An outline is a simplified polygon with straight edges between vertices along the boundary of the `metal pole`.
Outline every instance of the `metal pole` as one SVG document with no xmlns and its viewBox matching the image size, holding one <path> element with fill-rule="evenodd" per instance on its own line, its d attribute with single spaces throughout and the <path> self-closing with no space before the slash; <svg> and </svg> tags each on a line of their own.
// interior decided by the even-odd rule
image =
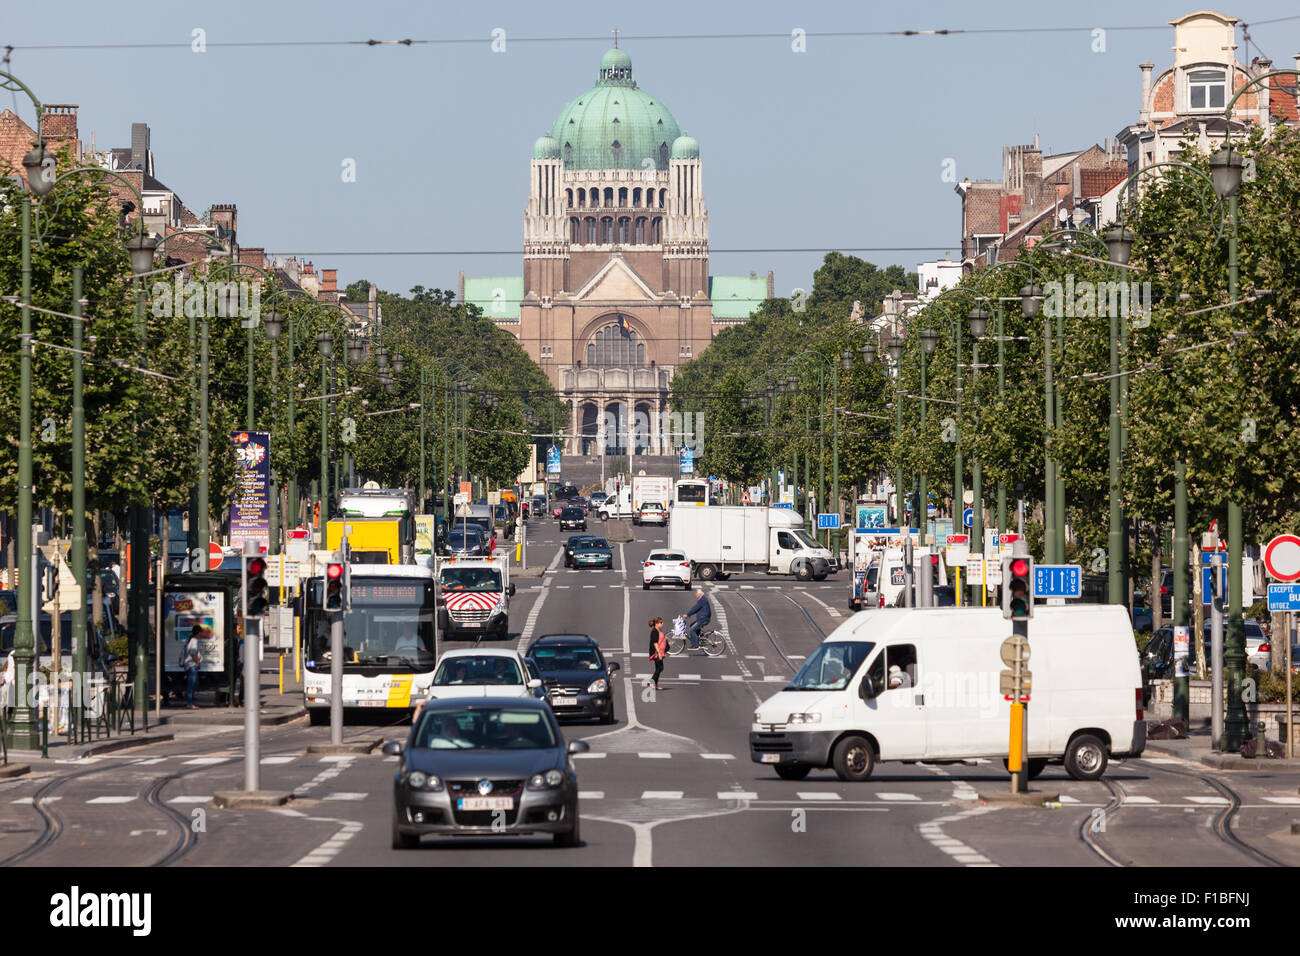
<svg viewBox="0 0 1300 956">
<path fill-rule="evenodd" d="M 953 321 L 955 354 L 956 394 L 956 411 L 954 443 L 954 477 L 952 515 L 954 528 L 953 533 L 962 534 L 961 518 L 964 508 L 963 480 L 964 476 L 963 461 L 960 444 L 963 390 L 962 377 L 961 320 L 958 318 Z M 957 584 L 954 588 L 955 604 L 960 607 L 963 603 L 959 576 Z"/>
<path fill-rule="evenodd" d="M 1123 532 L 1120 493 L 1120 384 L 1118 376 L 1119 364 L 1119 323 L 1118 309 L 1110 309 L 1110 368 L 1109 465 L 1109 513 L 1107 559 L 1108 583 L 1108 603 L 1119 604 L 1125 600 L 1123 567 L 1121 557 L 1123 546 Z"/>
<path fill-rule="evenodd" d="M 135 672 L 134 689 L 136 703 L 141 711 L 143 728 L 148 730 L 147 686 L 148 682 L 149 592 L 149 577 L 150 507 L 148 501 L 133 508 L 131 551 L 131 603 L 134 615 L 131 631 Z M 145 337 L 146 333 L 144 309 L 145 301 L 144 278 L 134 282 L 135 324 L 141 365 L 145 364 Z"/>
<path fill-rule="evenodd" d="M 332 744 L 339 746 L 342 742 L 343 702 L 344 634 L 343 612 L 332 612 L 331 617 L 331 656 L 330 739 Z"/>
<path fill-rule="evenodd" d="M 901 447 L 902 437 L 902 405 L 901 382 L 901 361 L 895 368 L 896 375 L 895 388 L 896 423 L 895 444 L 895 476 L 896 518 L 900 530 L 907 530 L 909 523 L 906 518 L 905 503 L 905 494 L 903 483 Z"/>
<path fill-rule="evenodd" d="M 325 356 L 321 356 L 321 423 L 320 446 L 319 548 L 323 550 L 327 548 L 327 532 L 326 528 L 329 508 L 329 494 L 328 401 L 328 364 Z"/>
<path fill-rule="evenodd" d="M 252 539 L 245 539 L 241 564 L 241 610 L 243 622 L 243 665 L 244 747 L 245 751 L 244 772 L 244 790 L 250 792 L 259 790 L 260 738 L 260 688 L 259 647 L 254 646 L 255 639 L 260 644 L 260 633 L 252 636 L 248 611 L 248 561 L 259 554 L 259 545 Z"/>
<path fill-rule="evenodd" d="M 1211 682 L 1212 747 L 1217 750 L 1226 750 L 1224 738 L 1224 660 L 1223 607 L 1220 572 L 1222 559 L 1221 553 L 1216 551 L 1211 557 L 1211 585 L 1212 589 L 1211 610 Z"/>
<path fill-rule="evenodd" d="M 288 385 L 288 412 L 287 435 L 296 452 L 295 411 L 296 375 L 294 364 L 294 313 L 289 309 L 287 317 L 289 381 Z M 284 523 L 287 529 L 298 527 L 300 509 L 296 479 L 298 470 L 296 463 L 290 467 Z"/>
<path fill-rule="evenodd" d="M 918 474 L 919 485 L 916 520 L 919 531 L 918 543 L 922 546 L 927 545 L 928 519 L 928 498 L 926 476 L 923 467 Z M 927 406 L 926 393 L 927 386 L 926 353 L 923 344 L 920 350 L 920 431 L 924 432 L 927 414 Z"/>
<path fill-rule="evenodd" d="M 999 301 L 997 317 L 998 355 L 998 389 L 999 403 L 1003 399 L 1005 391 L 1005 334 L 1004 309 Z M 1007 491 L 1005 481 L 1000 477 L 997 486 L 997 529 L 999 533 L 1007 532 Z"/>
<path fill-rule="evenodd" d="M 22 199 L 21 286 L 20 397 L 19 459 L 16 570 L 22 565 L 18 590 L 18 612 L 14 636 L 15 679 L 15 707 L 11 727 L 13 744 L 17 749 L 34 750 L 40 745 L 37 723 L 27 692 L 35 661 L 33 621 L 35 606 L 27 579 L 33 574 L 28 558 L 32 550 L 32 467 L 31 418 L 32 361 L 31 338 L 31 193 L 24 188 Z"/>
<path fill-rule="evenodd" d="M 903 551 L 904 576 L 903 607 L 910 609 L 913 605 L 913 584 L 915 579 L 914 570 L 914 551 L 911 536 L 907 534 L 904 538 Z M 883 563 L 877 574 L 883 574 L 885 570 Z M 883 586 L 883 582 L 878 578 L 878 587 Z"/>
<path fill-rule="evenodd" d="M 818 493 L 817 498 L 819 508 L 826 508 L 825 453 L 825 405 L 824 370 L 818 365 L 817 370 L 819 382 L 819 463 Z M 828 545 L 830 536 L 828 530 L 827 539 Z"/>
<path fill-rule="evenodd" d="M 1044 536 L 1044 558 L 1046 562 L 1054 562 L 1056 558 L 1055 508 L 1056 486 L 1055 464 L 1052 458 L 1052 442 L 1054 398 L 1051 317 L 1045 314 L 1043 336 L 1044 344 L 1045 400 L 1045 472 L 1043 522 Z"/>
<path fill-rule="evenodd" d="M 1228 502 L 1228 633 L 1225 660 L 1228 697 L 1226 727 L 1223 749 L 1237 753 L 1246 734 L 1247 720 L 1242 694 L 1245 662 L 1245 642 L 1242 600 L 1243 515 L 1241 502 L 1233 493 Z M 1238 198 L 1235 192 L 1229 199 L 1229 214 L 1232 221 L 1232 229 L 1229 236 L 1229 301 L 1235 301 L 1238 294 L 1238 237 L 1239 221 Z"/>
<path fill-rule="evenodd" d="M 1056 563 L 1063 563 L 1065 559 L 1065 490 L 1063 472 L 1059 462 L 1055 462 L 1054 472 L 1056 477 L 1055 496 L 1055 511 Z M 1063 404 L 1060 387 L 1054 387 L 1054 396 L 1055 426 L 1057 434 L 1064 434 L 1063 417 Z M 1061 314 L 1057 315 L 1057 351 L 1063 363 L 1064 357 L 1064 310 L 1060 310 Z"/>
<path fill-rule="evenodd" d="M 72 506 L 73 524 L 70 557 L 72 575 L 83 592 L 72 614 L 72 633 L 73 667 L 75 675 L 70 726 L 78 733 L 81 728 L 84 695 L 88 693 L 86 630 L 86 597 L 93 594 L 86 577 L 87 551 L 86 534 L 84 398 L 83 358 L 82 353 L 84 328 L 82 291 L 83 267 L 75 264 L 72 268 L 73 351 L 72 356 L 73 384 L 73 403 L 71 428 L 72 450 Z"/>
<path fill-rule="evenodd" d="M 246 412 L 247 430 L 252 431 L 255 426 L 254 397 L 254 327 L 250 319 L 247 333 L 247 383 Z"/>
<path fill-rule="evenodd" d="M 420 439 L 419 485 L 420 511 L 424 510 L 426 499 L 426 482 L 425 478 L 426 470 L 426 398 L 425 394 L 426 370 L 422 365 L 420 371 Z"/>
<path fill-rule="evenodd" d="M 279 554 L 281 550 L 279 546 L 280 535 L 279 506 L 279 481 L 277 471 L 273 468 L 269 469 L 270 486 L 268 498 L 269 539 L 268 544 L 268 554 Z M 272 391 L 274 395 L 274 386 L 278 378 L 278 343 L 272 340 L 272 371 L 271 375 Z M 274 439 L 275 414 L 273 409 L 272 420 L 268 430 L 273 434 L 268 435 L 268 441 Z"/>
<path fill-rule="evenodd" d="M 1186 463 L 1180 460 L 1175 462 L 1175 522 L 1172 559 L 1173 591 L 1171 599 L 1172 618 L 1175 628 L 1189 626 L 1188 615 L 1188 559 Z M 1173 682 L 1174 705 L 1173 716 L 1188 723 L 1190 719 L 1189 690 L 1189 677 L 1185 658 L 1180 673 L 1176 670 Z M 1153 580 L 1151 588 L 1153 602 L 1159 601 L 1158 580 Z M 1195 640 L 1202 641 L 1202 634 L 1196 633 Z M 1199 565 L 1195 570 L 1199 576 Z"/>
<path fill-rule="evenodd" d="M 1287 759 L 1292 759 L 1294 754 L 1293 743 L 1294 729 L 1293 725 L 1292 660 L 1292 646 L 1296 639 L 1295 612 L 1291 611 L 1288 615 L 1287 639 L 1285 653 L 1287 719 Z"/>
<path fill-rule="evenodd" d="M 843 511 L 840 497 L 839 484 L 839 425 L 838 392 L 839 366 L 837 359 L 832 367 L 833 379 L 832 422 L 833 426 L 833 452 L 832 507 L 829 511 L 841 516 Z M 840 531 L 838 527 L 833 530 L 834 549 L 832 553 L 836 568 L 839 566 Z"/>
<path fill-rule="evenodd" d="M 200 391 L 199 395 L 200 423 L 198 472 L 198 515 L 192 517 L 192 524 L 198 522 L 195 537 L 196 547 L 199 551 L 202 569 L 207 569 L 210 534 L 209 400 L 210 372 L 209 337 L 209 318 L 205 309 L 201 315 L 200 328 Z"/>
<path fill-rule="evenodd" d="M 973 511 L 971 532 L 972 552 L 982 556 L 984 552 L 983 542 L 984 536 L 983 507 L 982 466 L 977 456 L 972 459 L 972 488 L 973 498 L 972 507 Z M 979 338 L 973 344 L 972 388 L 976 385 L 979 372 Z M 976 595 L 974 591 L 977 587 L 981 598 L 987 593 L 985 582 L 981 579 L 978 585 L 972 583 L 971 603 L 975 603 Z M 976 392 L 975 415 L 975 424 L 977 435 L 979 430 L 978 392 Z"/>
</svg>

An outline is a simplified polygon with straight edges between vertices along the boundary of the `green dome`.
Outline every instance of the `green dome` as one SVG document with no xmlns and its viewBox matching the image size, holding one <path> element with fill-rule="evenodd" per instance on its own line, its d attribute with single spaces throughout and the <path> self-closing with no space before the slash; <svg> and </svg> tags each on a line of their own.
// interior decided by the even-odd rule
<svg viewBox="0 0 1300 956">
<path fill-rule="evenodd" d="M 649 158 L 656 169 L 666 170 L 672 145 L 681 135 L 677 122 L 666 106 L 637 87 L 632 74 L 631 59 L 625 51 L 615 48 L 606 52 L 601 61 L 600 79 L 594 88 L 566 105 L 555 122 L 551 135 L 558 145 L 561 157 L 569 169 L 646 169 L 644 161 Z"/>
<path fill-rule="evenodd" d="M 685 133 L 672 142 L 671 153 L 671 159 L 678 160 L 690 160 L 699 159 L 699 145 L 696 139 Z"/>
<path fill-rule="evenodd" d="M 533 158 L 538 160 L 549 159 L 557 159 L 561 157 L 560 147 L 557 141 L 549 135 L 544 135 L 535 140 Z"/>
</svg>

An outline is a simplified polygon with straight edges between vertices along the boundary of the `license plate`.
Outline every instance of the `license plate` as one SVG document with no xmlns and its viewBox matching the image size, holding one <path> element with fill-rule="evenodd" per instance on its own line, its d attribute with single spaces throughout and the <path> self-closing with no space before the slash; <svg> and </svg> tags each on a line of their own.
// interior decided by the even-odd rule
<svg viewBox="0 0 1300 956">
<path fill-rule="evenodd" d="M 356 706 L 361 707 L 384 707 L 386 704 L 386 700 L 358 700 Z"/>
<path fill-rule="evenodd" d="M 564 697 L 555 697 L 550 699 L 553 706 L 578 706 L 579 702 L 576 698 Z"/>
<path fill-rule="evenodd" d="M 514 810 L 514 797 L 463 797 L 458 799 L 457 804 L 458 809 L 467 811 L 482 810 Z"/>
<path fill-rule="evenodd" d="M 775 753 L 764 753 L 760 755 L 760 763 L 770 763 L 774 764 L 780 762 L 780 755 Z"/>
<path fill-rule="evenodd" d="M 481 627 L 483 623 L 475 621 L 465 622 L 464 626 L 468 628 L 474 628 Z"/>
</svg>

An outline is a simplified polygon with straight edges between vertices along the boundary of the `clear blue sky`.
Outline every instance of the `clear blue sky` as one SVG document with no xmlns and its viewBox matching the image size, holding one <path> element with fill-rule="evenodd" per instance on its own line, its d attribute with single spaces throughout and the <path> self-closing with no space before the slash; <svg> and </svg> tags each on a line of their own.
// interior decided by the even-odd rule
<svg viewBox="0 0 1300 956">
<path fill-rule="evenodd" d="M 1141 60 L 1169 65 L 1174 31 L 1165 21 L 1197 9 L 1194 2 L 1103 0 L 1089 4 L 923 2 L 896 4 L 753 2 L 749 3 L 561 4 L 272 3 L 238 0 L 206 5 L 136 0 L 120 3 L 17 4 L 8 11 L 0 43 L 15 46 L 9 68 L 49 103 L 79 103 L 82 139 L 102 147 L 129 145 L 131 122 L 150 124 L 157 174 L 199 214 L 213 203 L 238 203 L 240 243 L 283 254 L 402 250 L 510 250 L 501 256 L 312 257 L 317 267 L 338 267 L 341 285 L 365 276 L 398 293 L 417 285 L 454 289 L 458 269 L 472 275 L 519 275 L 530 147 L 568 101 L 593 85 L 612 27 L 618 27 L 639 85 L 663 101 L 700 144 L 713 248 L 957 247 L 960 204 L 941 172 L 944 159 L 954 159 L 958 179 L 1001 176 L 1001 146 L 1039 139 L 1045 151 L 1059 152 L 1100 142 L 1137 118 Z M 822 253 L 713 252 L 714 274 L 775 271 L 778 295 L 809 283 Z M 806 53 L 793 53 L 789 36 L 796 27 L 809 32 L 921 29 L 1079 28 L 1064 32 L 976 33 L 954 36 L 808 37 Z M 1252 48 L 1288 68 L 1300 46 L 1300 19 L 1251 26 Z M 218 47 L 219 42 L 373 39 L 480 38 L 475 44 Z M 1293 0 L 1252 0 L 1220 10 L 1251 23 L 1298 14 Z M 175 48 L 39 50 L 30 45 L 174 42 Z M 881 265 L 943 257 L 941 252 L 885 251 L 861 255 Z M 650 39 L 649 34 L 757 34 L 779 38 Z M 206 30 L 207 53 L 190 52 L 193 29 Z M 1092 52 L 1094 27 L 1107 28 L 1105 53 Z M 506 30 L 506 52 L 490 50 L 494 27 Z M 356 160 L 357 182 L 341 182 L 341 163 Z M 19 100 L 17 110 L 30 122 L 30 106 Z"/>
</svg>

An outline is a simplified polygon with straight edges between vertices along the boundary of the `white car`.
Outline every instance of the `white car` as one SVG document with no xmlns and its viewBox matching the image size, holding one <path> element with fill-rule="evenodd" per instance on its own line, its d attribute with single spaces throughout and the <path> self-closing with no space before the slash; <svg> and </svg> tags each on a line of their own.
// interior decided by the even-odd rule
<svg viewBox="0 0 1300 956">
<path fill-rule="evenodd" d="M 644 502 L 636 512 L 633 519 L 633 524 L 657 524 L 661 526 L 666 526 L 668 521 L 668 514 L 663 504 L 658 502 Z"/>
<path fill-rule="evenodd" d="M 521 655 L 516 650 L 499 648 L 468 648 L 445 651 L 439 660 L 429 692 L 429 699 L 442 699 L 476 697 L 540 697 L 541 679 L 533 675 Z"/>
<path fill-rule="evenodd" d="M 643 565 L 643 589 L 649 590 L 652 584 L 664 584 L 679 585 L 684 589 L 689 588 L 691 576 L 690 563 L 684 553 L 676 551 L 656 550 L 651 552 L 648 558 Z"/>
</svg>

